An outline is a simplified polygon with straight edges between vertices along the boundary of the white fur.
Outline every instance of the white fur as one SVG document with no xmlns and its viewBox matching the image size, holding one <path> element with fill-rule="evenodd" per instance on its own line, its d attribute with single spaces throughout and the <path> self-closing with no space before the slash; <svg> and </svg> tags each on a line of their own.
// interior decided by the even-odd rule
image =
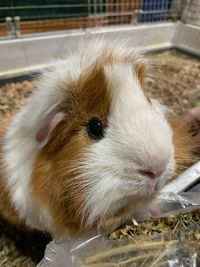
<svg viewBox="0 0 200 267">
<path fill-rule="evenodd" d="M 147 196 L 159 188 L 173 174 L 175 161 L 174 160 L 174 150 L 172 142 L 172 132 L 162 112 L 156 107 L 150 105 L 144 95 L 137 77 L 133 72 L 131 65 L 117 63 L 106 69 L 106 75 L 109 82 L 112 95 L 112 99 L 111 108 L 108 125 L 104 138 L 99 142 L 92 145 L 88 151 L 85 169 L 85 176 L 88 182 L 92 184 L 92 189 L 88 193 L 86 203 L 86 209 L 89 210 L 88 219 L 89 224 L 98 218 L 104 219 L 126 204 L 126 197 L 134 196 L 136 202 L 137 198 Z M 159 179 L 153 181 L 147 177 L 140 175 L 137 171 L 140 169 L 147 169 L 153 166 L 156 170 L 164 161 L 166 165 L 165 171 Z M 134 208 L 134 199 L 133 201 L 133 210 Z"/>
<path fill-rule="evenodd" d="M 52 219 L 48 211 L 39 204 L 36 200 L 32 198 L 32 194 L 30 191 L 30 182 L 32 171 L 32 167 L 40 147 L 35 138 L 37 133 L 44 121 L 56 108 L 64 99 L 64 96 L 56 88 L 68 75 L 66 64 L 72 64 L 72 60 L 68 62 L 57 61 L 54 67 L 52 67 L 45 72 L 43 74 L 38 84 L 38 89 L 30 98 L 25 106 L 15 117 L 8 129 L 4 138 L 4 144 L 3 148 L 4 154 L 4 163 L 6 171 L 7 181 L 7 186 L 11 194 L 13 204 L 20 217 L 25 220 L 26 224 L 31 227 L 41 230 L 52 230 Z"/>
<path fill-rule="evenodd" d="M 62 60 L 55 60 L 48 69 L 44 71 L 38 83 L 38 89 L 30 98 L 25 106 L 14 118 L 7 130 L 4 139 L 3 145 L 4 157 L 3 159 L 6 171 L 6 184 L 10 193 L 12 202 L 15 209 L 18 213 L 21 219 L 25 220 L 26 224 L 33 228 L 51 231 L 52 229 L 52 219 L 48 211 L 32 197 L 30 190 L 30 182 L 32 171 L 32 167 L 39 150 L 41 147 L 35 140 L 36 134 L 46 119 L 51 113 L 55 113 L 57 108 L 64 99 L 64 97 L 58 87 L 65 83 L 72 81 L 76 81 L 80 76 L 80 74 L 97 61 L 101 54 L 107 47 L 107 43 L 100 40 L 79 49 L 79 54 L 71 55 Z"/>
<path fill-rule="evenodd" d="M 112 97 L 111 110 L 105 136 L 102 140 L 90 146 L 86 156 L 86 162 L 83 161 L 83 176 L 76 179 L 86 179 L 92 190 L 87 192 L 87 198 L 84 209 L 89 210 L 88 224 L 98 217 L 104 217 L 113 212 L 125 204 L 121 199 L 128 196 L 146 195 L 151 193 L 172 173 L 174 166 L 172 135 L 170 128 L 163 115 L 147 102 L 142 91 L 136 74 L 132 72 L 131 66 L 127 64 L 117 63 L 104 69 L 109 83 Z M 12 202 L 20 217 L 25 220 L 26 224 L 31 227 L 52 232 L 52 218 L 48 211 L 32 197 L 30 190 L 30 182 L 33 164 L 40 147 L 35 140 L 36 133 L 49 115 L 56 112 L 57 108 L 65 98 L 57 88 L 62 82 L 66 83 L 79 78 L 82 72 L 97 62 L 101 58 L 105 51 L 110 49 L 117 55 L 129 54 L 133 56 L 135 52 L 116 43 L 109 44 L 99 40 L 81 48 L 77 55 L 71 55 L 65 59 L 55 61 L 54 65 L 49 70 L 45 71 L 38 85 L 38 89 L 30 99 L 24 108 L 16 116 L 7 130 L 4 140 L 4 162 L 6 170 L 7 186 L 10 192 Z M 169 162 L 158 184 L 137 174 L 138 164 L 154 164 L 160 157 Z M 139 57 L 135 56 L 136 60 L 143 60 Z"/>
<path fill-rule="evenodd" d="M 38 143 L 35 140 L 36 133 L 41 125 L 41 123 L 45 118 L 60 102 L 63 97 L 56 92 L 55 91 L 56 79 L 48 80 L 48 82 L 44 79 L 40 85 L 40 90 L 35 93 L 30 99 L 25 107 L 13 120 L 6 133 L 4 140 L 4 161 L 7 177 L 7 185 L 11 194 L 13 204 L 20 217 L 25 220 L 25 221 L 28 226 L 42 230 L 47 229 L 51 227 L 51 219 L 46 209 L 41 209 L 37 201 L 32 198 L 30 190 L 30 180 L 32 172 L 32 166 L 39 149 Z"/>
</svg>

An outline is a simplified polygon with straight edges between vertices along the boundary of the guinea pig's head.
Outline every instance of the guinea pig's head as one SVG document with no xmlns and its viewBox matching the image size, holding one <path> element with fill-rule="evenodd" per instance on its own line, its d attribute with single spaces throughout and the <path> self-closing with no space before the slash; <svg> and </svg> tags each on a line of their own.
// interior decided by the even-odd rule
<svg viewBox="0 0 200 267">
<path fill-rule="evenodd" d="M 40 150 L 33 167 L 32 182 L 33 195 L 48 209 L 57 226 L 74 230 L 87 227 L 118 212 L 126 204 L 126 200 L 131 198 L 133 202 L 144 201 L 155 194 L 171 177 L 174 173 L 174 149 L 172 139 L 172 131 L 163 114 L 150 100 L 144 90 L 146 80 L 149 74 L 149 64 L 142 57 L 137 55 L 133 50 L 116 43 L 109 44 L 101 41 L 83 47 L 67 59 L 56 63 L 46 74 L 41 86 L 45 103 L 51 103 L 54 107 L 41 121 L 35 137 L 40 146 Z M 50 91 L 49 95 L 45 95 L 45 89 Z"/>
</svg>

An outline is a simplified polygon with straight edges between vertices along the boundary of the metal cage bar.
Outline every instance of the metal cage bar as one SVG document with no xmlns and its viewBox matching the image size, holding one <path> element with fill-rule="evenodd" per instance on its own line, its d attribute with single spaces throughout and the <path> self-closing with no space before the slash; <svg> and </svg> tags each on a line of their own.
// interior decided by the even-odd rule
<svg viewBox="0 0 200 267">
<path fill-rule="evenodd" d="M 65 30 L 82 29 L 93 27 L 101 27 L 113 25 L 119 25 L 143 23 L 152 23 L 176 20 L 181 17 L 185 22 L 189 21 L 195 23 L 200 22 L 199 14 L 200 14 L 200 0 L 140 0 L 58 0 L 60 1 L 52 0 L 25 0 L 13 1 L 15 0 L 3 1 L 0 0 L 0 36 L 12 35 L 16 37 L 20 34 L 28 34 L 51 31 Z M 8 20 L 10 26 L 12 23 L 12 31 L 8 29 Z M 18 18 L 16 23 L 16 17 Z"/>
</svg>

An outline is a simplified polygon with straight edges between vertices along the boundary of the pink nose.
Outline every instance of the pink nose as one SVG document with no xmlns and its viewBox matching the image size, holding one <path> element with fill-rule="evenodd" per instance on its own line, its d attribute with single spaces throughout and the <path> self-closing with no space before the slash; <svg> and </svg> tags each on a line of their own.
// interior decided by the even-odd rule
<svg viewBox="0 0 200 267">
<path fill-rule="evenodd" d="M 152 180 L 158 178 L 165 172 L 167 165 L 169 161 L 169 156 L 166 154 L 164 154 L 159 157 L 161 158 L 155 157 L 150 157 L 148 161 L 149 162 L 144 162 L 140 168 L 139 167 L 139 172 L 142 176 L 147 177 Z"/>
<path fill-rule="evenodd" d="M 161 176 L 164 171 L 165 170 L 155 170 L 155 171 L 150 169 L 146 169 L 144 170 L 139 170 L 139 173 L 142 175 L 147 177 L 151 179 L 155 179 Z"/>
</svg>

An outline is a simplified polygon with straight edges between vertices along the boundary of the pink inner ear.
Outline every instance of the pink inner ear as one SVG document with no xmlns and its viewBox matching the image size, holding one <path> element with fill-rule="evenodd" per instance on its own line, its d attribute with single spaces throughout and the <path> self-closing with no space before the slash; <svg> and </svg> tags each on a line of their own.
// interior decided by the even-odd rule
<svg viewBox="0 0 200 267">
<path fill-rule="evenodd" d="M 66 114 L 63 112 L 59 112 L 53 115 L 50 115 L 44 123 L 44 124 L 38 131 L 36 135 L 36 141 L 41 144 L 42 143 L 46 144 L 50 138 L 52 132 L 54 128 L 58 125 L 60 121 L 62 121 L 64 117 Z"/>
</svg>

